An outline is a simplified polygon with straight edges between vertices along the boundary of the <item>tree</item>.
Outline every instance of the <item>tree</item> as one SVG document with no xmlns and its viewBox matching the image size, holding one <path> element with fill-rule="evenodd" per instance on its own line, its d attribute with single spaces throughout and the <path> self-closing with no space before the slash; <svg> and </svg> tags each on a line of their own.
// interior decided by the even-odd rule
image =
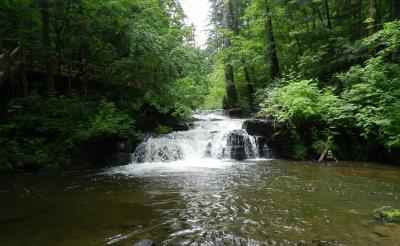
<svg viewBox="0 0 400 246">
<path fill-rule="evenodd" d="M 224 60 L 225 66 L 225 80 L 226 84 L 227 102 L 227 107 L 233 107 L 238 103 L 238 98 L 235 85 L 234 76 L 233 66 L 231 62 L 231 55 L 229 54 L 229 50 L 231 46 L 230 34 L 233 30 L 232 19 L 233 21 L 232 14 L 232 4 L 230 0 L 223 2 L 223 23 L 225 31 L 223 38 L 223 46 L 226 53 L 225 62 Z"/>
<path fill-rule="evenodd" d="M 392 6 L 393 18 L 391 19 L 396 20 L 394 19 L 400 20 L 400 1 L 396 0 L 392 0 Z"/>
<path fill-rule="evenodd" d="M 41 10 L 42 32 L 43 53 L 45 58 L 46 70 L 46 74 L 48 91 L 51 95 L 55 93 L 54 72 L 54 65 L 52 57 L 52 49 L 50 37 L 50 23 L 49 4 L 48 0 L 41 0 L 40 4 Z"/>
<path fill-rule="evenodd" d="M 369 21 L 370 23 L 368 28 L 369 34 L 370 36 L 377 32 L 378 19 L 376 18 L 378 17 L 377 10 L 378 5 L 377 4 L 377 0 L 369 0 L 369 16 L 370 20 Z"/>
<path fill-rule="evenodd" d="M 273 28 L 269 5 L 266 6 L 265 29 L 265 35 L 267 43 L 266 52 L 267 50 L 267 59 L 270 63 L 270 73 L 271 79 L 274 79 L 278 77 L 280 72 L 277 53 Z"/>
<path fill-rule="evenodd" d="M 328 1 L 329 0 L 324 0 L 324 5 L 327 21 L 327 27 L 330 31 L 332 28 L 331 19 L 329 6 Z"/>
</svg>

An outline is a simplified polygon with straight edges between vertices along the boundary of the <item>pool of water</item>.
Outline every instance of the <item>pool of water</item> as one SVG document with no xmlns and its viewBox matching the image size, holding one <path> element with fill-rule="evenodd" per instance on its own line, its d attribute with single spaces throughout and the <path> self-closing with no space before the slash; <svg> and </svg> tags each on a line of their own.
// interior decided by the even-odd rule
<svg viewBox="0 0 400 246">
<path fill-rule="evenodd" d="M 207 160 L 209 161 L 138 164 L 95 171 L 85 171 L 62 173 L 49 173 L 0 176 L 0 245 L 129 245 L 143 238 L 153 239 L 158 245 L 309 245 L 327 242 L 336 245 L 400 245 L 400 225 L 375 220 L 371 213 L 374 209 L 384 206 L 400 207 L 400 168 L 376 164 L 344 162 L 332 164 L 320 164 L 304 162 L 272 161 L 228 162 Z"/>
</svg>

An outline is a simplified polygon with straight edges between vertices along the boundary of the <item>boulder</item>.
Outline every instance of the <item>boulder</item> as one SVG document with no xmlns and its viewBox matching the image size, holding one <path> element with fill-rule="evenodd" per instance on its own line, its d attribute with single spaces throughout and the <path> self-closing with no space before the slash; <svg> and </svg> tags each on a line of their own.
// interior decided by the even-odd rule
<svg viewBox="0 0 400 246">
<path fill-rule="evenodd" d="M 249 135 L 258 136 L 263 136 L 269 138 L 273 137 L 272 136 L 275 132 L 276 131 L 274 123 L 272 120 L 264 120 L 253 119 L 249 120 L 246 120 L 243 125 L 242 128 L 246 130 Z"/>
<path fill-rule="evenodd" d="M 244 109 L 242 108 L 235 108 L 231 109 L 227 109 L 226 112 L 227 115 L 232 118 L 244 118 L 246 115 L 246 113 Z"/>
<path fill-rule="evenodd" d="M 374 210 L 373 213 L 376 219 L 383 220 L 390 222 L 395 222 L 400 223 L 400 209 L 396 209 L 390 206 L 385 206 Z"/>
<path fill-rule="evenodd" d="M 130 164 L 132 159 L 132 155 L 131 153 L 123 152 L 115 152 L 111 154 L 107 161 L 107 165 L 114 166 L 126 165 Z"/>
<path fill-rule="evenodd" d="M 250 152 L 252 151 L 249 136 L 242 130 L 236 130 L 231 132 L 230 132 L 227 137 L 227 144 L 226 149 L 224 149 L 223 155 L 224 157 L 228 157 L 235 160 L 243 160 L 252 157 L 256 154 Z"/>
<path fill-rule="evenodd" d="M 151 241 L 152 240 L 144 239 L 146 240 L 142 240 L 132 245 L 133 246 L 154 246 L 156 245 L 155 242 Z"/>
<path fill-rule="evenodd" d="M 273 151 L 269 146 L 270 145 L 270 141 L 268 141 L 266 137 L 262 137 L 258 136 L 257 138 L 256 136 L 256 144 L 259 157 L 263 158 L 267 158 L 269 159 L 274 157 L 275 155 Z"/>
<path fill-rule="evenodd" d="M 245 147 L 243 146 L 231 146 L 230 149 L 230 158 L 234 160 L 245 160 L 246 158 L 246 154 Z"/>
<path fill-rule="evenodd" d="M 116 152 L 131 152 L 130 148 L 129 150 L 129 146 L 127 142 L 128 141 L 119 140 L 121 141 L 118 141 L 114 143 L 112 143 L 112 149 L 110 149 Z"/>
</svg>

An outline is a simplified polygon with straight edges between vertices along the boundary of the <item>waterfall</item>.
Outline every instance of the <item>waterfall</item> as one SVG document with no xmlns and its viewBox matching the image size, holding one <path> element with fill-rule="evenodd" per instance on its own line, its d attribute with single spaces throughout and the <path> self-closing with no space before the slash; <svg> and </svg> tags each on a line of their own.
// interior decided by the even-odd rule
<svg viewBox="0 0 400 246">
<path fill-rule="evenodd" d="M 147 136 L 145 140 L 139 145 L 133 155 L 133 161 L 137 163 L 165 162 L 169 162 L 181 160 L 218 159 L 232 159 L 239 160 L 261 158 L 270 158 L 270 151 L 264 140 L 260 141 L 259 137 L 250 136 L 242 127 L 244 119 L 230 119 L 223 110 L 214 110 L 212 111 L 201 111 L 195 112 L 194 117 L 198 120 L 194 123 L 194 127 L 188 131 L 175 132 L 165 135 L 156 136 L 156 135 Z"/>
</svg>

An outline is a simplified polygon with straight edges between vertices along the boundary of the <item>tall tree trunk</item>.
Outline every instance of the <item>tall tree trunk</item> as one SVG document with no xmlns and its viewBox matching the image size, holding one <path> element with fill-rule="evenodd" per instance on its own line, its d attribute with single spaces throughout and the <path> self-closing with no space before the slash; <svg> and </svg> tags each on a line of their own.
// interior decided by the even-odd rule
<svg viewBox="0 0 400 246">
<path fill-rule="evenodd" d="M 369 18 L 373 19 L 372 20 L 371 23 L 368 24 L 368 32 L 369 36 L 370 36 L 377 32 L 377 0 L 369 0 Z M 369 56 L 372 57 L 375 55 L 375 50 L 374 48 L 370 48 L 369 51 Z"/>
<path fill-rule="evenodd" d="M 350 0 L 348 0 L 348 4 L 347 8 L 353 8 L 353 12 L 352 14 L 354 17 L 356 21 L 354 23 L 351 27 L 351 40 L 354 41 L 358 40 L 362 37 L 363 21 L 366 18 L 363 18 L 363 1 L 361 0 L 359 0 L 352 5 L 352 1 Z"/>
<path fill-rule="evenodd" d="M 324 0 L 324 4 L 325 12 L 327 20 L 327 26 L 330 31 L 332 28 L 331 19 L 329 5 L 328 0 Z"/>
<path fill-rule="evenodd" d="M 392 6 L 393 10 L 393 19 L 392 17 L 393 21 L 395 19 L 400 20 L 400 1 L 398 0 L 393 0 Z"/>
<path fill-rule="evenodd" d="M 392 3 L 392 20 L 399 20 L 400 22 L 400 1 L 398 0 L 393 0 Z M 394 50 L 391 57 L 391 61 L 394 63 L 398 63 L 400 59 L 400 52 L 398 50 Z"/>
<path fill-rule="evenodd" d="M 233 107 L 237 104 L 238 100 L 238 98 L 234 81 L 233 67 L 231 63 L 231 59 L 230 55 L 226 55 L 225 60 L 225 80 L 226 84 L 227 102 L 226 100 L 227 105 L 224 105 L 228 107 Z M 231 3 L 232 2 L 228 1 L 224 3 L 223 8 L 223 24 L 225 29 L 228 30 L 232 30 L 232 8 Z M 225 50 L 227 54 L 230 47 L 231 47 L 231 43 L 229 35 L 225 34 L 224 33 L 223 40 L 223 44 L 224 50 Z"/>
<path fill-rule="evenodd" d="M 234 9 L 234 5 L 233 7 L 232 1 L 229 1 L 228 6 L 229 4 L 229 10 L 231 17 L 231 28 L 233 32 L 235 35 L 239 35 L 240 32 L 239 27 L 239 20 L 235 14 Z"/>
<path fill-rule="evenodd" d="M 293 23 L 295 23 L 292 13 L 291 8 L 289 5 L 289 1 L 287 0 L 286 3 L 286 4 L 288 7 L 287 9 L 289 18 L 291 23 L 291 27 L 294 31 L 295 29 L 295 27 Z M 303 55 L 302 49 L 299 38 L 297 34 L 295 34 L 294 37 L 295 40 L 297 45 L 297 57 L 302 56 L 302 53 Z M 314 9 L 315 11 L 315 8 Z"/>
<path fill-rule="evenodd" d="M 267 60 L 269 60 L 270 64 L 270 73 L 271 79 L 276 79 L 279 75 L 279 70 L 280 72 L 279 66 L 276 47 L 273 29 L 272 23 L 272 19 L 270 14 L 269 7 L 265 8 L 267 9 L 265 24 L 265 32 L 267 44 L 266 51 L 267 49 Z"/>
<path fill-rule="evenodd" d="M 369 35 L 372 35 L 377 32 L 377 26 L 378 22 L 377 17 L 378 17 L 377 12 L 377 0 L 369 0 L 369 18 L 373 19 L 372 23 L 370 23 L 368 29 Z"/>
<path fill-rule="evenodd" d="M 48 90 L 50 94 L 54 94 L 55 93 L 54 72 L 54 67 L 52 59 L 51 44 L 50 35 L 49 14 L 49 7 L 48 0 L 41 0 L 41 11 L 43 35 L 43 46 L 45 58 L 46 68 L 46 73 Z"/>
</svg>

